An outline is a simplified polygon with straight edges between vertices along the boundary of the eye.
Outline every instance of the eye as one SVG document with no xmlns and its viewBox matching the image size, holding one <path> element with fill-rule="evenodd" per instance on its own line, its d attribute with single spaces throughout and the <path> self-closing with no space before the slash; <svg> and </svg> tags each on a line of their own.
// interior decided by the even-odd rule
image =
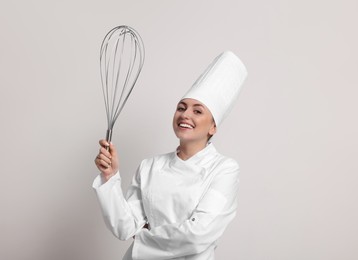
<svg viewBox="0 0 358 260">
<path fill-rule="evenodd" d="M 186 109 L 184 107 L 180 106 L 178 106 L 177 109 L 177 111 L 184 111 Z"/>
<path fill-rule="evenodd" d="M 194 114 L 202 114 L 202 111 L 198 110 L 194 110 Z"/>
</svg>

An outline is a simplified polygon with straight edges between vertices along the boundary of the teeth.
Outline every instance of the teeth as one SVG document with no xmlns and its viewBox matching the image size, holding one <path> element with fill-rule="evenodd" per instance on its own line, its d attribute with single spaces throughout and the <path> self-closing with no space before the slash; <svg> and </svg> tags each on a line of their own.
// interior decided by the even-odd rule
<svg viewBox="0 0 358 260">
<path fill-rule="evenodd" d="M 188 124 L 182 123 L 178 125 L 181 127 L 188 128 L 190 129 L 194 129 L 192 128 L 194 127 Z"/>
</svg>

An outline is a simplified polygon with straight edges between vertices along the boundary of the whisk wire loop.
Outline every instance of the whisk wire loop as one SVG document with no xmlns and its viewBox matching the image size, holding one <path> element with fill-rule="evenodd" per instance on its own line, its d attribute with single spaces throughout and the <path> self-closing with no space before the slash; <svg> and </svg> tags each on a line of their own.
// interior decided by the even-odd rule
<svg viewBox="0 0 358 260">
<path fill-rule="evenodd" d="M 107 133 L 106 137 L 107 141 L 111 141 L 112 130 L 117 119 L 133 90 L 143 66 L 145 53 L 143 42 L 139 34 L 131 27 L 123 25 L 115 27 L 107 33 L 101 45 L 100 54 L 100 66 L 102 90 L 104 98 L 105 107 L 107 118 Z"/>
</svg>

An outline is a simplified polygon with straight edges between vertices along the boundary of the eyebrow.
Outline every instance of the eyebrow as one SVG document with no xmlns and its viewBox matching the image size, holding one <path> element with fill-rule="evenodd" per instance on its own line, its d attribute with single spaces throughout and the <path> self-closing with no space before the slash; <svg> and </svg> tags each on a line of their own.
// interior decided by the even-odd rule
<svg viewBox="0 0 358 260">
<path fill-rule="evenodd" d="M 179 104 L 184 104 L 182 105 L 188 106 L 188 104 L 183 101 L 180 101 Z M 193 106 L 197 106 L 204 107 L 202 104 L 196 103 L 198 104 L 194 104 Z"/>
</svg>

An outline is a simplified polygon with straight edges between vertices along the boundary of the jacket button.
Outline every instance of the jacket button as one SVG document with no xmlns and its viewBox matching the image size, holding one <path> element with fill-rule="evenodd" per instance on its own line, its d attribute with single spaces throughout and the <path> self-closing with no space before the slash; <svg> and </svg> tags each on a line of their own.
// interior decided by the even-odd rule
<svg viewBox="0 0 358 260">
<path fill-rule="evenodd" d="M 195 221 L 195 218 L 190 219 L 193 221 Z"/>
</svg>

